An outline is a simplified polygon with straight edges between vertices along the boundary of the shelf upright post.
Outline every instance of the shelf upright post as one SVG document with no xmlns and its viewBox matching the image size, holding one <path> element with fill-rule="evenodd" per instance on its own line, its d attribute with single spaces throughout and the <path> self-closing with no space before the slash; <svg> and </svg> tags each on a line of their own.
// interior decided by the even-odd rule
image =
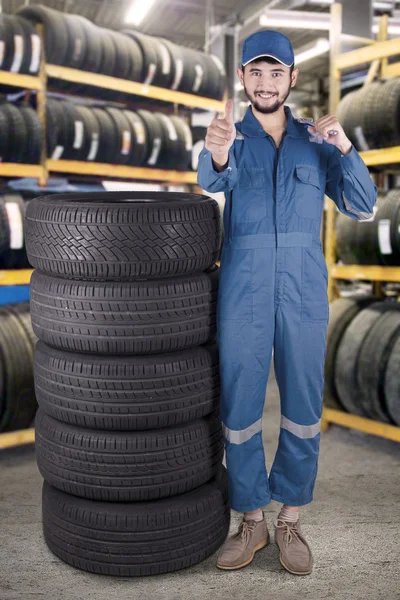
<svg viewBox="0 0 400 600">
<path fill-rule="evenodd" d="M 46 185 L 48 178 L 47 151 L 47 127 L 46 110 L 47 88 L 46 58 L 45 53 L 44 32 L 44 28 L 43 24 L 37 24 L 36 28 L 41 41 L 41 57 L 39 73 L 40 84 L 40 88 L 37 93 L 37 113 L 42 126 L 43 134 L 43 140 L 41 154 L 41 159 L 42 173 L 39 179 L 39 185 L 43 186 Z"/>
<path fill-rule="evenodd" d="M 330 15 L 331 19 L 330 38 L 330 71 L 329 84 L 330 88 L 329 101 L 329 113 L 334 115 L 340 100 L 340 90 L 341 72 L 336 67 L 334 59 L 340 53 L 341 49 L 342 13 L 342 4 L 335 2 L 331 6 Z M 335 205 L 329 198 L 327 203 L 326 220 L 325 255 L 328 271 L 328 297 L 330 303 L 338 296 L 337 286 L 332 276 L 332 268 L 336 261 L 336 246 L 335 223 Z"/>
</svg>

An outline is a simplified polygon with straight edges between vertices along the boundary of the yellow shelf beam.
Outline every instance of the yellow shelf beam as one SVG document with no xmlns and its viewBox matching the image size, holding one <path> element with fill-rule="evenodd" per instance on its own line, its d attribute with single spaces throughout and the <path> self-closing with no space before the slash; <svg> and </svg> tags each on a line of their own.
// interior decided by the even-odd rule
<svg viewBox="0 0 400 600">
<path fill-rule="evenodd" d="M 33 269 L 21 269 L 17 270 L 0 270 L 0 286 L 13 285 L 29 285 Z"/>
<path fill-rule="evenodd" d="M 35 439 L 35 431 L 33 427 L 28 429 L 22 430 L 0 434 L 0 450 L 14 447 L 29 444 L 34 443 Z"/>
<path fill-rule="evenodd" d="M 34 165 L 15 163 L 0 163 L 0 177 L 28 177 L 41 178 L 44 172 L 41 165 Z"/>
<path fill-rule="evenodd" d="M 377 281 L 400 282 L 400 267 L 396 267 L 372 265 L 333 265 L 331 268 L 331 276 L 335 279 L 352 279 Z"/>
<path fill-rule="evenodd" d="M 46 76 L 66 81 L 94 86 L 107 89 L 164 101 L 207 110 L 213 110 L 219 112 L 223 112 L 224 108 L 224 102 L 169 89 L 121 79 L 113 77 L 50 64 L 46 64 Z"/>
<path fill-rule="evenodd" d="M 9 71 L 0 70 L 0 83 L 4 85 L 19 87 L 26 89 L 41 90 L 42 88 L 42 83 L 39 77 L 8 72 Z"/>
<path fill-rule="evenodd" d="M 48 171 L 53 172 L 89 175 L 95 175 L 105 177 L 131 179 L 139 180 L 168 181 L 182 183 L 197 183 L 197 172 L 157 169 L 142 167 L 134 167 L 122 165 L 116 165 L 105 163 L 86 162 L 80 161 L 56 160 L 51 159 L 47 161 Z"/>
<path fill-rule="evenodd" d="M 350 414 L 346 413 L 342 411 L 328 408 L 324 408 L 322 418 L 322 430 L 326 432 L 327 424 L 332 423 L 384 438 L 393 441 L 400 442 L 400 427 L 395 426 Z"/>
<path fill-rule="evenodd" d="M 386 148 L 383 149 L 371 150 L 360 152 L 360 155 L 364 161 L 367 166 L 381 165 L 397 163 L 400 163 L 400 146 L 395 146 Z"/>
<path fill-rule="evenodd" d="M 390 57 L 390 56 L 399 54 L 399 38 L 395 38 L 390 40 L 379 42 L 378 41 L 373 44 L 351 51 L 343 53 L 333 57 L 334 68 L 341 70 L 350 67 L 370 62 L 376 59 L 380 59 Z"/>
</svg>

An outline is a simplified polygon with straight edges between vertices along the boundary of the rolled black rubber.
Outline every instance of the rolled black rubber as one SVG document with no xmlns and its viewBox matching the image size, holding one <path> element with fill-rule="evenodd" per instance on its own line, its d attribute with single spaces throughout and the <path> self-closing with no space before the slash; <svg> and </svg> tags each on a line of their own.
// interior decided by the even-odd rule
<svg viewBox="0 0 400 600">
<path fill-rule="evenodd" d="M 72 351 L 108 355 L 156 354 L 181 350 L 206 343 L 213 339 L 216 331 L 216 309 L 219 269 L 215 264 L 214 270 L 207 272 L 199 272 L 174 278 L 160 279 L 136 282 L 108 282 L 70 281 L 45 274 L 37 269 L 31 276 L 31 318 L 36 335 L 51 346 Z"/>
<path fill-rule="evenodd" d="M 118 576 L 146 576 L 175 571 L 198 563 L 214 553 L 227 538 L 230 522 L 226 468 L 222 466 L 217 476 L 204 485 L 186 494 L 150 502 L 121 503 L 97 502 L 68 495 L 44 483 L 42 500 L 44 537 L 50 549 L 60 558 L 71 565 L 90 572 Z"/>
<path fill-rule="evenodd" d="M 40 5 L 33 6 L 23 6 L 17 12 L 17 14 L 34 23 L 44 23 L 45 47 L 47 61 L 53 64 L 63 65 L 67 64 L 69 49 L 69 36 L 66 21 L 63 14 L 46 6 Z"/>
<path fill-rule="evenodd" d="M 130 125 L 132 140 L 132 152 L 130 158 L 130 164 L 133 166 L 141 166 L 144 162 L 149 150 L 149 141 L 146 127 L 144 122 L 137 112 L 126 110 L 121 111 L 127 119 Z"/>
<path fill-rule="evenodd" d="M 96 429 L 137 431 L 177 426 L 208 415 L 218 408 L 220 389 L 218 347 L 214 344 L 207 344 L 182 351 L 148 356 L 95 356 L 56 350 L 39 341 L 35 348 L 35 386 L 38 402 L 43 412 L 60 421 L 81 427 Z"/>
<path fill-rule="evenodd" d="M 147 153 L 144 159 L 144 164 L 149 167 L 154 167 L 159 166 L 160 157 L 162 156 L 164 151 L 163 146 L 163 142 L 164 138 L 162 125 L 159 119 L 155 115 L 155 114 L 149 111 L 141 109 L 137 111 L 138 116 L 141 118 L 145 126 L 147 134 L 148 144 Z"/>
<path fill-rule="evenodd" d="M 206 483 L 216 475 L 222 461 L 224 449 L 221 422 L 217 413 L 178 427 L 140 432 L 99 431 L 80 428 L 57 421 L 39 410 L 35 422 L 35 447 L 39 470 L 47 483 L 67 493 L 94 500 L 117 502 L 141 502 L 155 500 L 186 493 Z"/>
<path fill-rule="evenodd" d="M 119 142 L 118 133 L 111 115 L 105 110 L 101 108 L 92 108 L 92 114 L 96 117 L 100 129 L 99 146 L 96 156 L 96 162 L 115 163 L 115 157 L 119 151 Z"/>
<path fill-rule="evenodd" d="M 205 195 L 169 192 L 101 192 L 91 193 L 56 194 L 33 199 L 28 206 L 26 216 L 26 244 L 29 262 L 35 267 L 53 275 L 74 279 L 116 281 L 170 277 L 206 270 L 215 264 L 219 253 L 220 231 L 220 213 L 217 201 Z"/>
<path fill-rule="evenodd" d="M 21 323 L 19 317 L 5 305 L 0 307 L 0 360 L 2 364 L 3 382 L 3 393 L 0 403 L 0 431 L 8 431 L 26 428 L 31 422 L 35 414 L 37 406 L 34 390 L 33 367 L 33 350 L 31 341 L 26 334 L 25 328 Z"/>
<path fill-rule="evenodd" d="M 24 120 L 26 135 L 24 142 L 23 152 L 21 156 L 21 162 L 29 164 L 37 164 L 40 162 L 42 147 L 44 140 L 43 128 L 36 111 L 29 106 L 19 105 L 19 110 Z"/>
<path fill-rule="evenodd" d="M 361 297 L 359 296 L 340 298 L 331 303 L 329 307 L 329 321 L 328 325 L 324 377 L 324 402 L 327 407 L 346 410 L 342 404 L 336 388 L 335 381 L 336 357 L 340 341 L 350 323 L 359 312 L 373 302 L 379 301 L 379 296 L 370 296 Z"/>
</svg>

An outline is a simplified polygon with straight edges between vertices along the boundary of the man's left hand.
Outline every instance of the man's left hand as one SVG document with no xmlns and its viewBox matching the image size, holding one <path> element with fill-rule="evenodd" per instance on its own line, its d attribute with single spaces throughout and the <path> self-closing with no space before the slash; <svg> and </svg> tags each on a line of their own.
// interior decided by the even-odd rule
<svg viewBox="0 0 400 600">
<path fill-rule="evenodd" d="M 351 141 L 347 137 L 341 125 L 335 115 L 327 115 L 314 122 L 314 126 L 309 126 L 307 130 L 311 133 L 317 133 L 329 144 L 336 146 L 340 150 L 342 154 L 347 154 L 351 151 L 352 145 Z M 338 133 L 335 135 L 330 135 L 328 132 L 335 129 Z"/>
</svg>

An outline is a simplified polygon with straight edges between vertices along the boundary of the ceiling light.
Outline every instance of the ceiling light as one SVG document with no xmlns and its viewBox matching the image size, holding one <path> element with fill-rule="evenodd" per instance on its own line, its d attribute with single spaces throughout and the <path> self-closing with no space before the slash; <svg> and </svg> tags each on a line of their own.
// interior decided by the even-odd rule
<svg viewBox="0 0 400 600">
<path fill-rule="evenodd" d="M 139 0 L 133 0 L 132 4 L 127 13 L 125 17 L 125 22 L 137 26 L 141 23 L 150 11 L 156 0 L 145 0 L 147 1 Z"/>
<path fill-rule="evenodd" d="M 329 30 L 331 26 L 330 14 L 328 13 L 307 12 L 286 10 L 268 10 L 261 15 L 259 21 L 259 25 L 263 27 L 279 27 L 299 29 L 322 30 Z"/>
<path fill-rule="evenodd" d="M 301 63 L 325 53 L 329 51 L 330 47 L 330 43 L 328 39 L 321 38 L 316 41 L 318 42 L 310 48 L 306 50 L 302 51 L 295 55 L 295 64 L 296 66 Z"/>
</svg>

